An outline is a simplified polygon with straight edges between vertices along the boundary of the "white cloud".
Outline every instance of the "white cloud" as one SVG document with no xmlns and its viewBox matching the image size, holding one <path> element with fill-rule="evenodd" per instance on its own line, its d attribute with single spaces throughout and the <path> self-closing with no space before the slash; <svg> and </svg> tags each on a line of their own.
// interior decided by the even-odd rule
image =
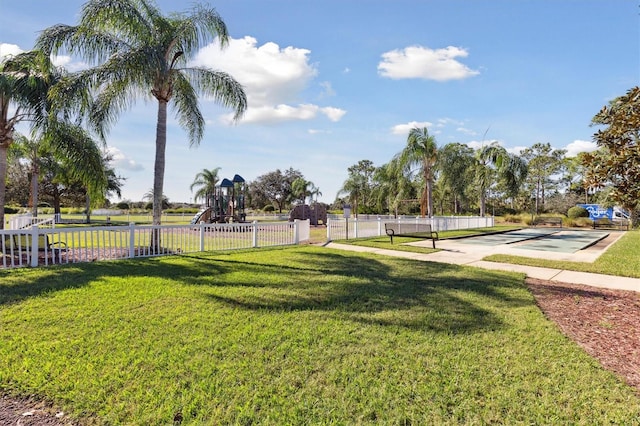
<svg viewBox="0 0 640 426">
<path fill-rule="evenodd" d="M 437 127 L 443 127 L 449 124 L 451 124 L 459 126 L 463 126 L 465 122 L 456 120 L 449 118 L 442 118 L 437 120 Z"/>
<path fill-rule="evenodd" d="M 65 68 L 67 71 L 74 72 L 85 69 L 89 68 L 89 65 L 83 62 L 74 62 L 70 56 L 64 55 L 58 56 L 52 56 L 52 63 L 56 66 Z"/>
<path fill-rule="evenodd" d="M 131 171 L 140 171 L 145 170 L 143 166 L 135 162 L 135 160 L 126 157 L 126 156 L 119 148 L 112 146 L 107 147 L 107 152 L 111 158 L 111 163 L 114 168 L 119 169 Z"/>
<path fill-rule="evenodd" d="M 325 115 L 330 121 L 335 122 L 339 121 L 346 113 L 346 111 L 338 108 L 332 107 L 324 107 L 320 109 L 321 113 Z"/>
<path fill-rule="evenodd" d="M 475 150 L 482 148 L 484 146 L 490 145 L 492 143 L 496 142 L 500 145 L 502 146 L 504 144 L 500 141 L 496 140 L 490 140 L 478 141 L 474 140 L 474 141 L 467 142 L 466 145 L 467 145 Z"/>
<path fill-rule="evenodd" d="M 472 136 L 476 136 L 477 134 L 477 132 L 473 131 L 473 130 L 462 127 L 458 127 L 456 130 L 456 131 Z"/>
<path fill-rule="evenodd" d="M 396 79 L 418 78 L 439 81 L 463 79 L 477 75 L 479 71 L 473 70 L 460 62 L 455 58 L 468 56 L 467 50 L 458 47 L 450 46 L 443 49 L 432 49 L 420 46 L 412 46 L 401 49 L 396 49 L 382 54 L 383 60 L 377 65 L 380 76 Z"/>
<path fill-rule="evenodd" d="M 332 87 L 331 83 L 327 81 L 324 81 L 319 83 L 323 90 L 320 96 L 323 97 L 331 97 L 336 95 L 335 91 Z"/>
<path fill-rule="evenodd" d="M 280 48 L 276 43 L 270 42 L 258 46 L 255 38 L 249 36 L 239 39 L 230 39 L 229 45 L 222 51 L 215 42 L 200 50 L 193 64 L 227 72 L 243 85 L 248 101 L 248 108 L 240 123 L 269 123 L 293 120 L 308 120 L 323 114 L 333 121 L 339 120 L 346 112 L 337 108 L 300 103 L 303 90 L 307 88 L 318 72 L 314 65 L 309 63 L 309 50 L 292 47 Z M 332 90 L 329 83 L 323 81 L 324 94 L 331 94 Z M 229 116 L 224 116 L 226 122 Z"/>
<path fill-rule="evenodd" d="M 565 148 L 567 151 L 566 157 L 573 157 L 577 156 L 580 152 L 591 152 L 597 150 L 598 148 L 597 144 L 592 141 L 576 140 L 566 146 Z"/>
<path fill-rule="evenodd" d="M 23 51 L 19 46 L 12 44 L 4 43 L 0 43 L 0 60 L 1 60 L 5 57 L 11 55 L 11 56 L 16 55 L 23 52 Z"/>
<path fill-rule="evenodd" d="M 515 147 L 509 148 L 505 148 L 507 152 L 517 155 L 521 155 L 523 151 L 530 147 L 524 146 L 517 146 Z"/>
<path fill-rule="evenodd" d="M 242 119 L 242 123 L 258 123 L 271 124 L 294 120 L 310 120 L 324 114 L 329 120 L 335 122 L 340 120 L 346 111 L 337 108 L 327 107 L 323 108 L 312 104 L 300 104 L 297 106 L 292 106 L 283 104 L 272 106 L 265 106 L 248 108 Z M 222 122 L 230 125 L 233 121 L 233 113 L 222 115 Z"/>
<path fill-rule="evenodd" d="M 392 133 L 398 135 L 407 135 L 411 129 L 416 128 L 431 127 L 433 124 L 429 122 L 419 122 L 414 121 L 404 124 L 395 125 L 392 129 Z"/>
</svg>

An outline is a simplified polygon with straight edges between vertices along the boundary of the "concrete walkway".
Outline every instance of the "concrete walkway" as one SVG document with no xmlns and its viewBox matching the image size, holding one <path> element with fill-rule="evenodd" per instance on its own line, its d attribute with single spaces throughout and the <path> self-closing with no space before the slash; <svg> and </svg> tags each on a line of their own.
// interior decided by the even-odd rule
<svg viewBox="0 0 640 426">
<path fill-rule="evenodd" d="M 382 255 L 399 257 L 424 261 L 428 261 L 470 266 L 493 270 L 499 270 L 523 273 L 528 277 L 573 284 L 579 284 L 605 288 L 635 291 L 640 293 L 640 279 L 591 273 L 579 272 L 556 269 L 483 261 L 482 259 L 491 254 L 508 254 L 520 256 L 582 262 L 594 262 L 613 243 L 623 234 L 613 231 L 609 237 L 592 247 L 573 253 L 565 253 L 536 250 L 529 250 L 515 244 L 505 244 L 490 246 L 464 243 L 459 240 L 440 240 L 435 244 L 440 251 L 432 253 L 416 253 L 343 244 L 332 242 L 328 243 L 325 247 L 358 252 L 367 252 Z M 430 248 L 431 240 L 411 243 L 411 245 Z"/>
</svg>

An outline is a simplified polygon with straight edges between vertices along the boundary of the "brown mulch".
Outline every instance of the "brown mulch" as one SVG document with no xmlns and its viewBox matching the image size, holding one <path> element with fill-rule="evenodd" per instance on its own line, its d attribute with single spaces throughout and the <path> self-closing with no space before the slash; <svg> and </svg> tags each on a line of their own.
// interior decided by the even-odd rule
<svg viewBox="0 0 640 426">
<path fill-rule="evenodd" d="M 594 287 L 539 280 L 529 278 L 525 281 L 534 295 L 537 303 L 546 316 L 557 324 L 563 333 L 577 343 L 589 354 L 595 358 L 607 369 L 615 373 L 640 393 L 640 293 L 632 291 L 613 290 Z"/>
<path fill-rule="evenodd" d="M 528 278 L 526 282 L 535 297 L 537 303 L 546 316 L 557 324 L 563 333 L 576 342 L 589 354 L 601 362 L 604 368 L 612 371 L 640 393 L 640 293 L 629 291 L 603 289 L 594 287 L 539 280 Z M 74 424 L 67 419 L 64 413 L 37 400 L 26 398 L 15 398 L 6 396 L 0 396 L 0 425 L 25 425 L 66 426 Z"/>
</svg>

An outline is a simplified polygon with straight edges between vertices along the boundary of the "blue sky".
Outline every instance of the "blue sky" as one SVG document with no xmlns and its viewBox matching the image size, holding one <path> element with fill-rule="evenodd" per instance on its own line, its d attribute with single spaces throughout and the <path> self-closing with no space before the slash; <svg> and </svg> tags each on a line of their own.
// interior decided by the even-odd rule
<svg viewBox="0 0 640 426">
<path fill-rule="evenodd" d="M 201 106 L 208 124 L 201 146 L 190 149 L 185 133 L 170 115 L 164 191 L 172 202 L 189 202 L 193 196 L 189 188 L 197 172 L 221 166 L 221 178 L 239 174 L 249 181 L 269 171 L 293 167 L 320 188 L 322 201 L 332 202 L 347 177 L 347 168 L 365 158 L 380 166 L 404 148 L 410 127 L 427 126 L 440 146 L 456 141 L 475 147 L 495 139 L 512 152 L 542 141 L 572 154 L 593 149 L 591 119 L 604 104 L 640 82 L 640 8 L 635 0 L 312 0 L 222 0 L 211 2 L 228 26 L 232 41 L 224 53 L 214 46 L 205 47 L 192 62 L 232 73 L 245 87 L 250 104 L 245 118 L 237 124 L 228 123 L 229 112 L 204 99 Z M 122 198 L 137 201 L 152 187 L 156 104 L 142 101 L 123 115 L 107 137 L 118 173 L 126 178 Z M 39 31 L 57 23 L 75 24 L 83 1 L 0 0 L 0 55 L 32 48 Z M 185 10 L 192 3 L 162 0 L 157 3 L 165 13 Z M 84 66 L 73 58 L 61 57 L 56 61 L 71 70 Z"/>
</svg>

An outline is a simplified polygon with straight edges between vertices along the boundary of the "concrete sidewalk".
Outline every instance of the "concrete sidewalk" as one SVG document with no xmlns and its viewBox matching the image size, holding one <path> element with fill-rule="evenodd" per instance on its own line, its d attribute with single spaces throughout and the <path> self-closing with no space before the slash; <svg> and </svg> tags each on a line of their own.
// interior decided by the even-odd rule
<svg viewBox="0 0 640 426">
<path fill-rule="evenodd" d="M 332 242 L 328 243 L 325 247 L 358 252 L 365 252 L 424 261 L 428 261 L 470 266 L 493 270 L 499 270 L 523 273 L 528 277 L 565 283 L 586 285 L 604 288 L 626 290 L 640 292 L 640 279 L 591 273 L 579 272 L 556 269 L 482 261 L 485 256 L 501 253 L 522 256 L 582 262 L 592 262 L 620 237 L 621 233 L 612 235 L 606 243 L 572 254 L 534 250 L 520 249 L 513 245 L 483 246 L 472 244 L 464 244 L 457 240 L 441 240 L 436 243 L 440 251 L 432 253 L 417 253 L 343 244 Z M 423 246 L 429 249 L 431 242 L 422 242 L 410 243 L 416 246 Z"/>
</svg>

